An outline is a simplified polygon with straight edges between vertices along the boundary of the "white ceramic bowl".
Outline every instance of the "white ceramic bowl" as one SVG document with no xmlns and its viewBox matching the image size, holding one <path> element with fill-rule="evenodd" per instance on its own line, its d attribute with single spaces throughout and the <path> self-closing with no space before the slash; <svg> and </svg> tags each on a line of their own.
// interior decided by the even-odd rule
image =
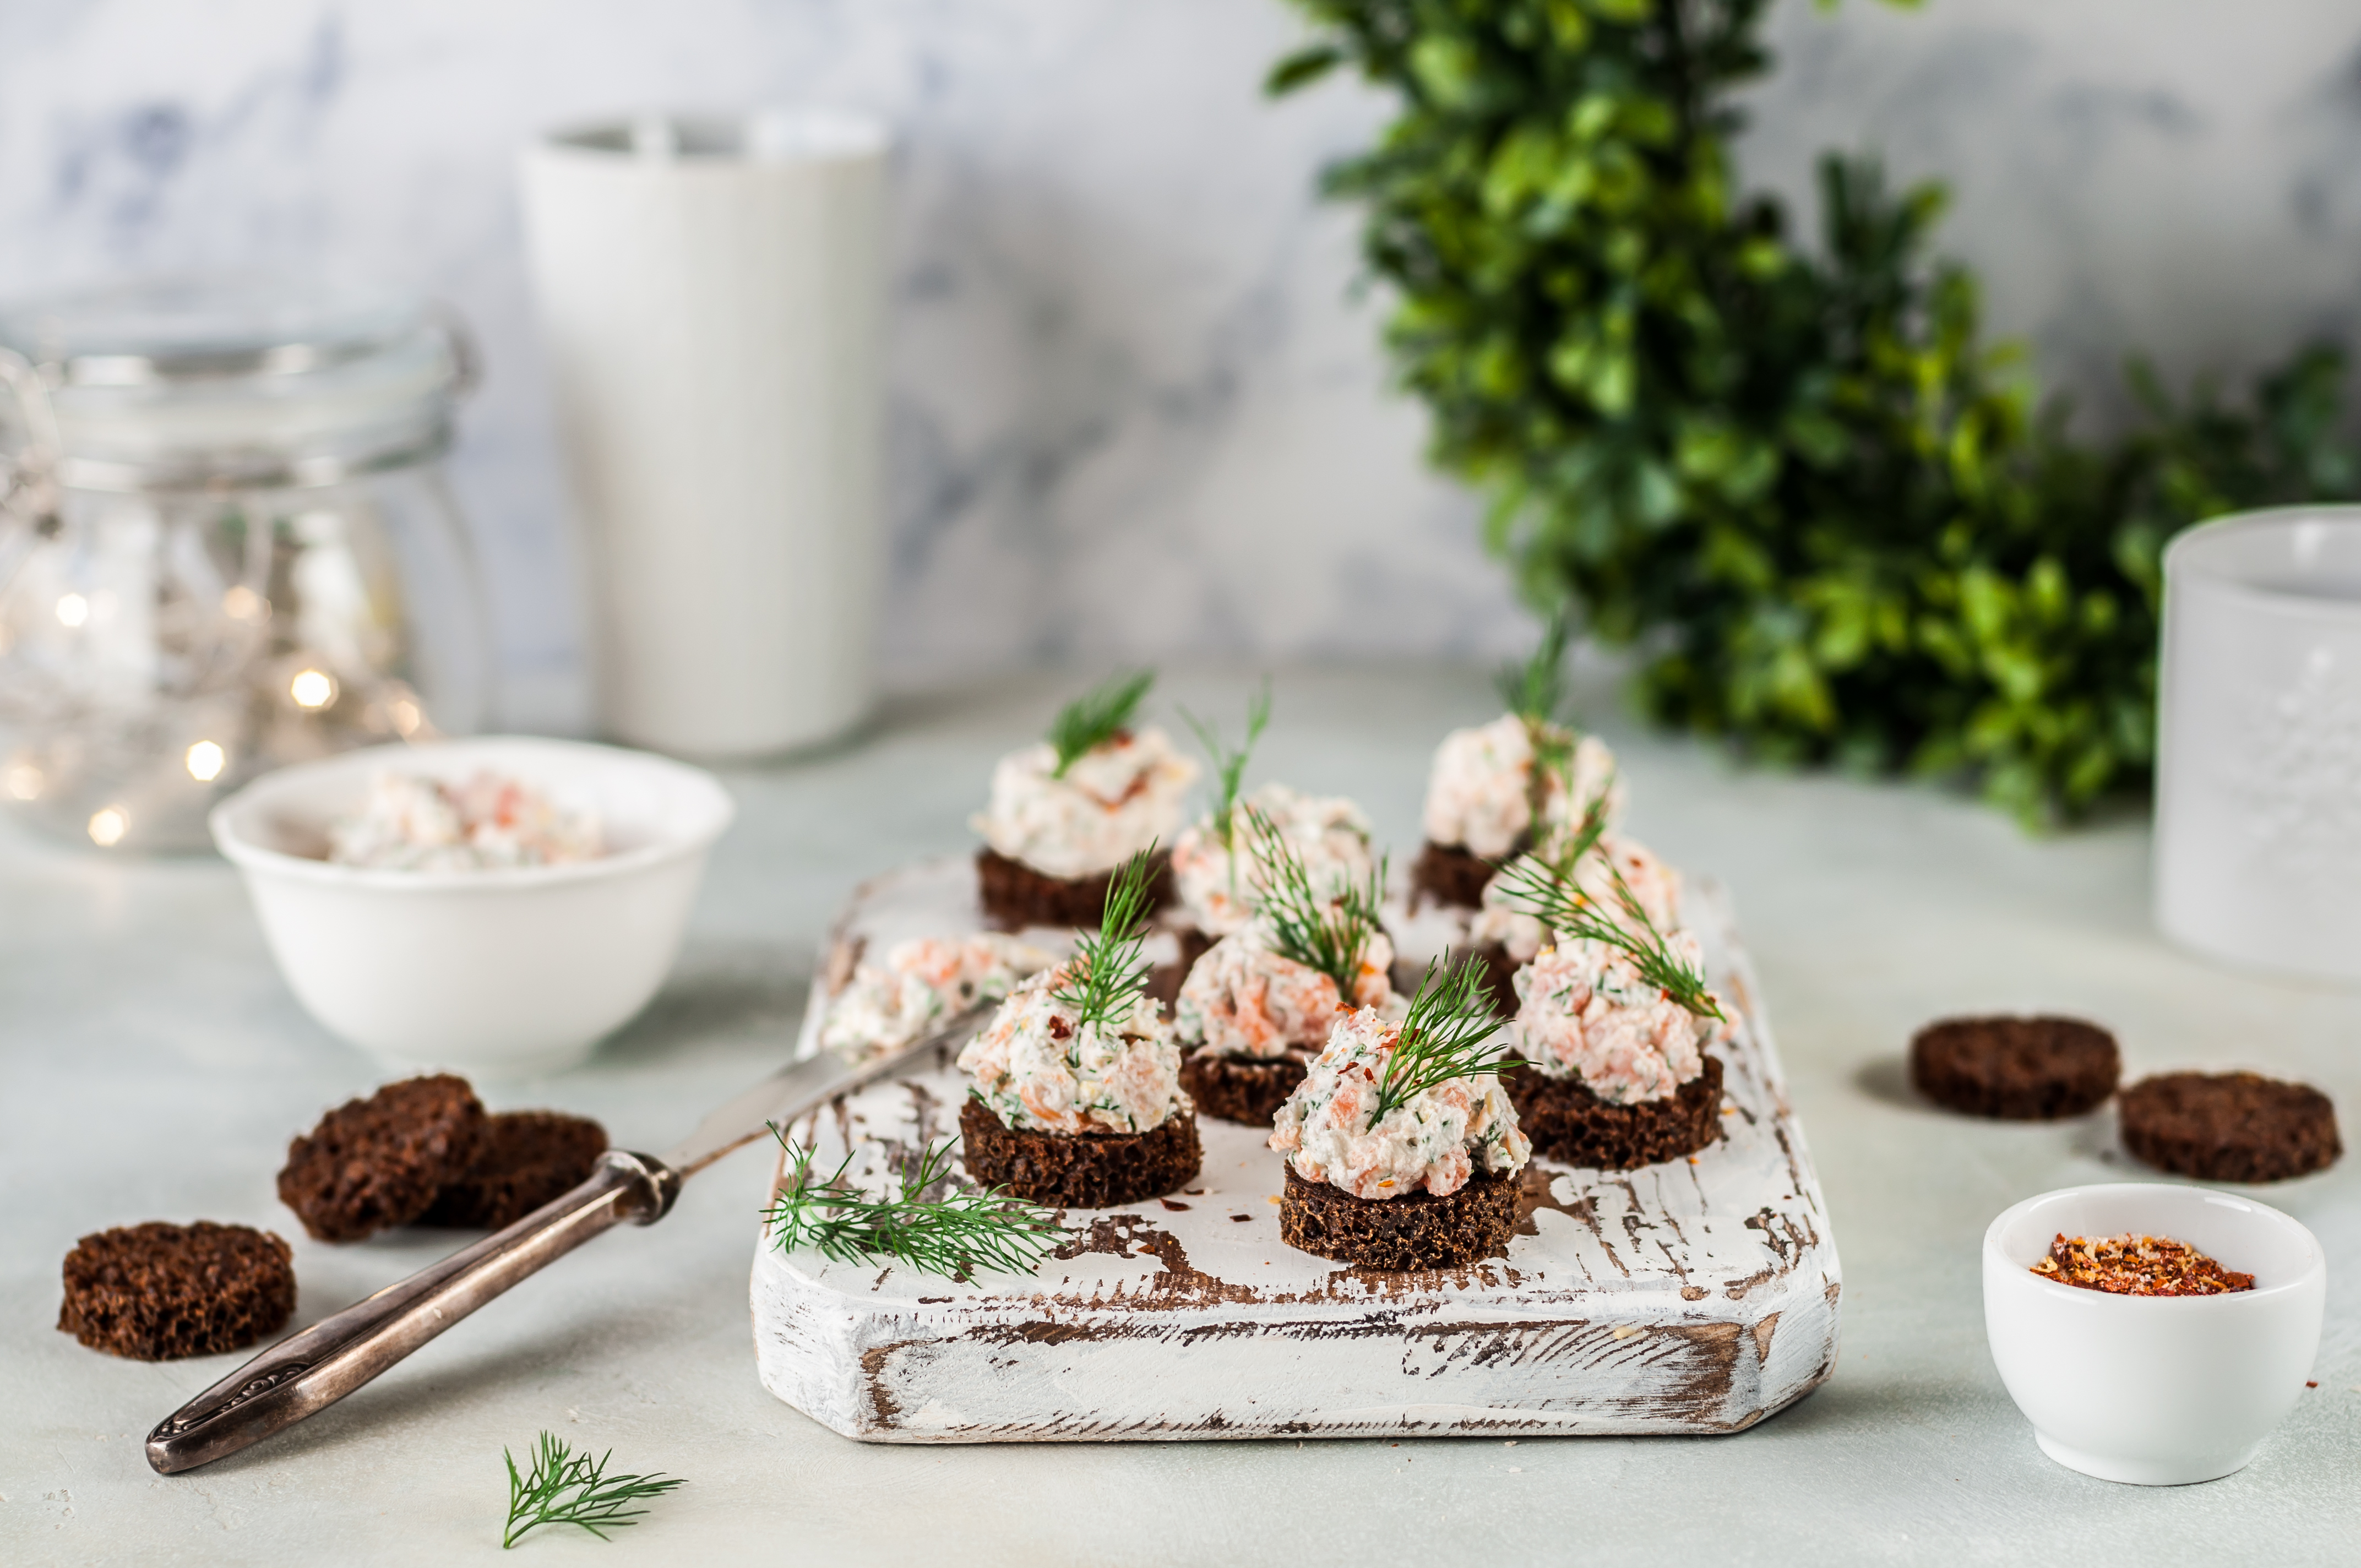
<svg viewBox="0 0 2361 1568">
<path fill-rule="evenodd" d="M 209 819 L 215 844 L 240 869 L 273 954 L 298 1000 L 329 1030 L 401 1068 L 445 1067 L 492 1077 L 533 1075 L 572 1065 L 644 1005 L 672 967 L 710 847 L 735 816 L 731 799 L 710 773 L 655 756 L 602 746 L 533 738 L 490 738 L 358 751 L 269 773 L 219 804 Z M 460 872 L 377 870 L 331 864 L 323 858 L 329 824 L 361 808 L 371 776 L 387 768 L 457 782 L 484 770 L 524 780 L 569 808 L 590 807 L 600 818 L 610 852 L 594 861 L 553 866 Z"/>
<path fill-rule="evenodd" d="M 2023 1201 L 2002 1213 L 1987 1230 L 1982 1252 L 1986 1325 L 1992 1354 L 2013 1399 L 2032 1422 L 2042 1451 L 2070 1468 L 2107 1480 L 2145 1485 L 2177 1485 L 2214 1479 L 2244 1468 L 2300 1398 L 2316 1356 L 2324 1307 L 2326 1271 L 2322 1247 L 2301 1222 L 2249 1199 L 2192 1187 L 2163 1184 L 2110 1184 L 2057 1190 Z M 2125 1297 L 2062 1285 L 2029 1273 L 2059 1234 L 2092 1237 L 2127 1232 L 2167 1237 L 2192 1245 L 2232 1270 L 2256 1276 L 2253 1291 L 2191 1299 Z"/>
</svg>

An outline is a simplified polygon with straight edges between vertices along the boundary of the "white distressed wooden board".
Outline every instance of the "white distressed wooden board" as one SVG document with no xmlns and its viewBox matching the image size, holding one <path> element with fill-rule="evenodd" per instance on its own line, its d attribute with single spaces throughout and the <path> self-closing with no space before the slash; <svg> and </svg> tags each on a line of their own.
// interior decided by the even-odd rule
<svg viewBox="0 0 2361 1568">
<path fill-rule="evenodd" d="M 1205 1166 L 1191 1190 L 1169 1201 L 1064 1215 L 1071 1242 L 1035 1277 L 993 1274 L 961 1285 L 901 1269 L 851 1266 L 758 1244 L 751 1291 L 760 1376 L 768 1389 L 837 1431 L 866 1441 L 945 1442 L 1479 1434 L 1716 1433 L 1741 1431 L 1806 1395 L 1830 1373 L 1836 1354 L 1841 1276 L 1823 1200 L 1724 901 L 1708 894 L 1689 900 L 1713 981 L 1738 1014 L 1737 1037 L 1725 1047 L 1724 1137 L 1692 1160 L 1619 1174 L 1534 1164 L 1526 1170 L 1522 1223 L 1506 1257 L 1459 1270 L 1395 1273 L 1345 1266 L 1284 1246 L 1277 1227 L 1282 1167 L 1259 1131 L 1201 1117 Z M 978 928 L 972 871 L 964 861 L 927 862 L 866 883 L 838 925 L 804 1035 L 809 1049 L 826 993 L 861 946 Z M 930 1070 L 871 1089 L 798 1128 L 832 1162 L 849 1148 L 873 1171 L 930 1140 L 954 1135 L 967 1080 L 942 1059 Z"/>
</svg>

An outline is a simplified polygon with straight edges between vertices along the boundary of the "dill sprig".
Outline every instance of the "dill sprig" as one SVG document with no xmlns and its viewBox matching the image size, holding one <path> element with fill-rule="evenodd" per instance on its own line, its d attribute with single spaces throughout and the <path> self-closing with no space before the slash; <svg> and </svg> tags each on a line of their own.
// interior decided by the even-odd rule
<svg viewBox="0 0 2361 1568">
<path fill-rule="evenodd" d="M 1244 772 L 1253 749 L 1270 718 L 1271 683 L 1267 675 L 1257 694 L 1249 702 L 1244 742 L 1234 751 L 1224 747 L 1215 728 L 1183 707 L 1179 710 L 1204 748 L 1218 781 L 1219 795 L 1212 818 L 1214 833 L 1225 851 L 1234 850 L 1234 817 Z"/>
<path fill-rule="evenodd" d="M 1568 696 L 1564 657 L 1570 633 L 1567 615 L 1562 609 L 1552 615 L 1538 646 L 1527 662 L 1504 665 L 1496 675 L 1496 687 L 1509 711 L 1522 722 L 1532 754 L 1526 791 L 1531 829 L 1537 839 L 1554 778 L 1570 794 L 1578 738 L 1556 721 Z"/>
<path fill-rule="evenodd" d="M 1610 859 L 1601 858 L 1623 918 L 1618 921 L 1575 882 L 1575 868 L 1582 851 L 1576 851 L 1554 864 L 1528 855 L 1512 861 L 1495 879 L 1504 897 L 1556 931 L 1571 938 L 1606 942 L 1627 952 L 1642 980 L 1694 1015 L 1724 1017 L 1701 973 L 1676 957 Z"/>
<path fill-rule="evenodd" d="M 1052 776 L 1062 778 L 1074 762 L 1125 729 L 1157 677 L 1154 670 L 1141 670 L 1129 674 L 1115 676 L 1066 705 L 1053 721 L 1047 737 L 1058 755 Z"/>
<path fill-rule="evenodd" d="M 1553 615 L 1534 652 L 1524 663 L 1503 665 L 1496 675 L 1495 685 L 1509 712 L 1523 720 L 1532 732 L 1555 720 L 1568 695 L 1563 658 L 1571 634 L 1566 614 L 1562 610 Z"/>
<path fill-rule="evenodd" d="M 1115 1027 L 1130 1015 L 1147 981 L 1149 967 L 1141 955 L 1149 908 L 1149 868 L 1154 844 L 1128 859 L 1110 879 L 1099 930 L 1081 936 L 1053 999 L 1076 1012 L 1077 1041 L 1082 1026 L 1094 1024 L 1104 1028 Z"/>
<path fill-rule="evenodd" d="M 847 1176 L 852 1155 L 824 1178 L 813 1171 L 814 1149 L 793 1143 L 774 1123 L 771 1129 L 790 1158 L 787 1179 L 762 1216 L 781 1251 L 812 1247 L 832 1261 L 868 1265 L 885 1259 L 952 1279 L 966 1279 L 978 1266 L 1029 1275 L 1063 1234 L 1052 1212 L 1012 1197 L 999 1188 L 963 1188 L 930 1201 L 924 1194 L 950 1179 L 952 1141 L 948 1139 L 904 1165 L 897 1199 L 876 1199 Z"/>
<path fill-rule="evenodd" d="M 1490 1075 L 1515 1057 L 1504 1037 L 1495 1037 L 1500 1023 L 1494 1009 L 1485 962 L 1471 954 L 1450 967 L 1431 961 L 1413 999 L 1379 1081 L 1369 1124 L 1374 1128 L 1389 1112 L 1448 1080 Z"/>
<path fill-rule="evenodd" d="M 575 1524 L 605 1541 L 608 1530 L 635 1524 L 648 1510 L 633 1505 L 684 1486 L 685 1480 L 654 1475 L 606 1475 L 612 1450 L 594 1460 L 586 1452 L 578 1453 L 548 1431 L 540 1432 L 531 1472 L 521 1475 L 511 1452 L 502 1449 L 510 1484 L 510 1506 L 501 1545 L 511 1549 L 529 1530 L 544 1525 Z"/>
<path fill-rule="evenodd" d="M 1381 860 L 1364 884 L 1348 884 L 1338 894 L 1324 896 L 1313 884 L 1301 858 L 1268 814 L 1250 806 L 1244 808 L 1254 861 L 1258 911 L 1268 922 L 1276 952 L 1331 978 L 1346 1005 L 1352 1005 L 1362 960 L 1372 938 L 1380 930 L 1386 865 Z"/>
</svg>

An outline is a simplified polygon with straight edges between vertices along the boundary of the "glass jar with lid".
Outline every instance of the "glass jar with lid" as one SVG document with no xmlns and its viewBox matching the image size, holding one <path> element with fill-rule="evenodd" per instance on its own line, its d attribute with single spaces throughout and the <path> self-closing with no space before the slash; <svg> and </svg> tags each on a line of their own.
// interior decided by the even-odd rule
<svg viewBox="0 0 2361 1568">
<path fill-rule="evenodd" d="M 468 338 L 447 313 L 416 301 L 261 280 L 204 280 L 51 299 L 0 311 L 0 803 L 52 832 L 110 850 L 201 848 L 214 799 L 269 768 L 359 745 L 473 731 L 488 705 L 489 647 L 480 583 L 467 533 L 440 472 L 455 404 L 474 379 Z"/>
</svg>

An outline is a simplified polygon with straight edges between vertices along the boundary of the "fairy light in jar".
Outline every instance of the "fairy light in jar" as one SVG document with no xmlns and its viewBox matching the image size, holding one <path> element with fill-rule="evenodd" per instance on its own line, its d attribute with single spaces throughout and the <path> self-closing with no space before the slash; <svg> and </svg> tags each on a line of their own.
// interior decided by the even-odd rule
<svg viewBox="0 0 2361 1568">
<path fill-rule="evenodd" d="M 88 836 L 93 843 L 103 848 L 110 848 L 120 842 L 127 832 L 130 823 L 128 813 L 117 806 L 108 806 L 94 813 L 89 819 L 87 826 Z"/>
<path fill-rule="evenodd" d="M 415 734 L 423 723 L 423 714 L 417 703 L 406 697 L 397 697 L 388 704 L 388 714 L 397 733 L 406 739 Z"/>
<path fill-rule="evenodd" d="M 240 621 L 256 621 L 268 617 L 268 606 L 259 594 L 241 583 L 232 587 L 225 592 L 222 601 L 223 611 L 232 619 Z"/>
<path fill-rule="evenodd" d="M 90 602 L 80 593 L 67 593 L 58 599 L 54 608 L 54 612 L 59 622 L 67 628 L 75 629 L 83 626 L 89 619 Z"/>
<path fill-rule="evenodd" d="M 191 777 L 200 783 L 211 783 L 220 776 L 227 761 L 225 750 L 216 742 L 207 740 L 197 741 L 189 747 L 185 755 L 185 767 Z"/>
<path fill-rule="evenodd" d="M 296 706 L 306 710 L 315 710 L 327 707 L 335 697 L 335 684 L 329 674 L 315 668 L 307 667 L 293 674 L 288 688 L 290 696 Z"/>
<path fill-rule="evenodd" d="M 10 797 L 21 802 L 28 802 L 39 797 L 46 781 L 40 768 L 29 762 L 18 762 L 9 765 L 0 776 L 0 784 Z"/>
</svg>

